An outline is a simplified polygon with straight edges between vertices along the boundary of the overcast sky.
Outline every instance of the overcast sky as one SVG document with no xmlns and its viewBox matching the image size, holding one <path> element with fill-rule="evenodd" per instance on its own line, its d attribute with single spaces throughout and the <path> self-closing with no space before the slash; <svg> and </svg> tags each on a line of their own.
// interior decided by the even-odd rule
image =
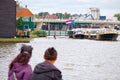
<svg viewBox="0 0 120 80">
<path fill-rule="evenodd" d="M 18 0 L 22 7 L 23 5 L 23 8 L 26 4 L 28 7 L 32 12 L 32 13 L 36 14 L 34 13 L 45 12 L 54 13 L 58 12 L 63 13 L 67 12 L 73 14 L 77 13 L 78 14 L 84 14 L 88 12 L 89 8 L 94 7 L 99 8 L 100 10 L 101 17 L 102 16 L 108 16 L 112 17 L 115 13 L 120 13 L 120 0 Z"/>
</svg>

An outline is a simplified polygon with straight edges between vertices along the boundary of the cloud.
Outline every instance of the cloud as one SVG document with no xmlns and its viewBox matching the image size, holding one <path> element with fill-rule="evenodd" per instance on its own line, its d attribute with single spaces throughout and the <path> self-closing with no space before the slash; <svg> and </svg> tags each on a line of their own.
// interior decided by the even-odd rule
<svg viewBox="0 0 120 80">
<path fill-rule="evenodd" d="M 99 0 L 101 1 L 95 0 L 63 0 L 65 1 L 61 0 L 48 0 L 50 1 L 46 0 L 19 0 L 22 5 L 23 6 L 28 5 L 28 9 L 29 7 L 30 9 L 33 13 L 38 13 L 44 11 L 51 12 L 49 13 L 61 12 L 65 12 L 74 13 L 72 14 L 76 13 L 78 14 L 83 13 L 87 13 L 87 10 L 91 7 L 95 7 L 100 8 L 101 14 L 104 14 L 113 15 L 113 13 L 115 13 L 116 11 L 116 13 L 120 11 L 120 5 L 119 7 L 120 0 Z M 107 13 L 110 12 L 112 13 Z"/>
</svg>

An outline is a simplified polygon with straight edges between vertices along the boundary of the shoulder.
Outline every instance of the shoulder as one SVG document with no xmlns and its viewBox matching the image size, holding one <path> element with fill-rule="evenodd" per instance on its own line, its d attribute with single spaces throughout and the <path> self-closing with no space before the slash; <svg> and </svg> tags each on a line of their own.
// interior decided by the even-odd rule
<svg viewBox="0 0 120 80">
<path fill-rule="evenodd" d="M 47 65 L 45 62 L 40 62 L 42 63 L 38 63 L 35 67 L 38 67 L 43 66 L 43 67 Z"/>
<path fill-rule="evenodd" d="M 27 72 L 32 72 L 32 70 L 31 65 L 27 64 L 24 66 L 24 71 Z"/>
<path fill-rule="evenodd" d="M 62 75 L 60 70 L 56 70 L 55 72 L 54 70 L 54 76 L 55 80 L 62 80 Z"/>
</svg>

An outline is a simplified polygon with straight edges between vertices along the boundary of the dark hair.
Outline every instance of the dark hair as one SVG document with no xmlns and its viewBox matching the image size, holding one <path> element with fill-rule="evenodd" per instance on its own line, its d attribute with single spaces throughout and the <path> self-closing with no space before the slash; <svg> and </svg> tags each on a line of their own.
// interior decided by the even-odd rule
<svg viewBox="0 0 120 80">
<path fill-rule="evenodd" d="M 57 51 L 53 48 L 55 47 L 50 47 L 52 48 L 48 48 L 45 52 L 44 57 L 46 60 L 56 60 L 57 58 Z"/>
<path fill-rule="evenodd" d="M 32 55 L 32 50 L 34 49 L 30 46 L 26 45 L 22 45 L 21 50 L 19 54 L 17 56 L 11 63 L 9 67 L 11 70 L 13 66 L 13 63 L 18 62 L 18 63 L 22 63 L 24 65 L 28 63 Z"/>
<path fill-rule="evenodd" d="M 29 54 L 31 57 L 32 53 L 32 49 L 34 49 L 30 46 L 24 45 L 22 45 L 21 49 L 20 54 Z"/>
</svg>

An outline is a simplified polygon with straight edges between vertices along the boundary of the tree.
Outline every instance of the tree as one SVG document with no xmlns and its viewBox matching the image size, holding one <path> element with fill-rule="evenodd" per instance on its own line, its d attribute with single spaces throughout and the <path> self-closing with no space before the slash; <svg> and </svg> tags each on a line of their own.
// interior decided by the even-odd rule
<svg viewBox="0 0 120 80">
<path fill-rule="evenodd" d="M 18 29 L 22 24 L 22 18 L 21 17 L 17 20 L 16 25 Z"/>
<path fill-rule="evenodd" d="M 120 21 L 120 13 L 118 13 L 113 16 L 118 18 L 117 19 Z"/>
<path fill-rule="evenodd" d="M 71 16 L 71 14 L 70 14 L 66 12 L 65 12 L 63 16 L 64 19 L 69 19 Z"/>
<path fill-rule="evenodd" d="M 47 32 L 43 30 L 36 30 L 38 31 L 33 31 L 32 34 L 37 36 L 40 37 L 46 37 L 47 36 Z"/>
<path fill-rule="evenodd" d="M 37 14 L 40 16 L 46 16 L 50 14 L 47 12 L 41 12 Z"/>
<path fill-rule="evenodd" d="M 34 14 L 35 19 L 36 18 L 39 18 L 39 15 L 38 14 Z"/>
<path fill-rule="evenodd" d="M 63 17 L 63 14 L 61 13 L 56 13 L 56 16 L 60 19 L 64 18 Z"/>
</svg>

